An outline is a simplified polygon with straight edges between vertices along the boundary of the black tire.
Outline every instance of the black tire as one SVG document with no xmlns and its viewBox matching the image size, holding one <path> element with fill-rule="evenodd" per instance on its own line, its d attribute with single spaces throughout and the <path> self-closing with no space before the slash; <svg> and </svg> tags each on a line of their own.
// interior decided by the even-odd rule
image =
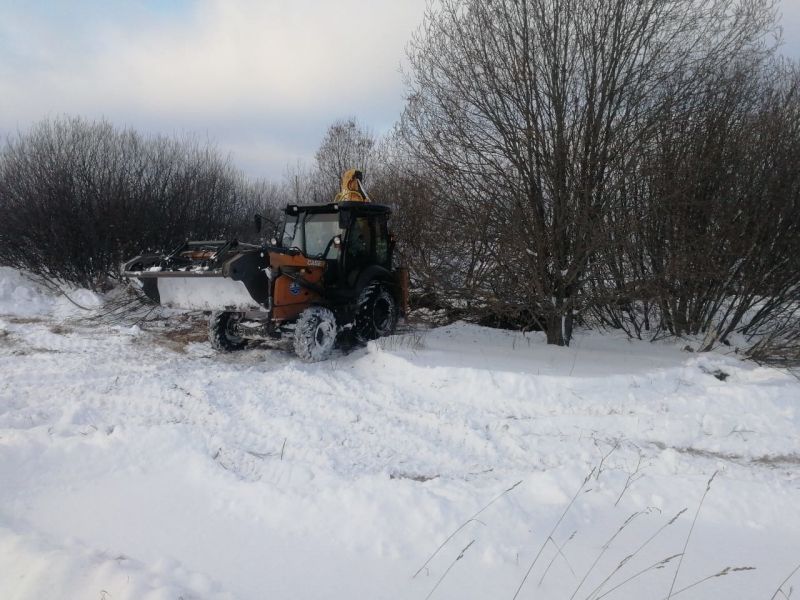
<svg viewBox="0 0 800 600">
<path fill-rule="evenodd" d="M 239 337 L 234 334 L 231 326 L 242 317 L 240 313 L 221 311 L 216 311 L 211 314 L 208 324 L 208 336 L 212 347 L 218 351 L 228 352 L 243 349 L 247 341 Z"/>
<path fill-rule="evenodd" d="M 302 312 L 295 325 L 294 338 L 294 350 L 298 357 L 305 362 L 316 362 L 325 360 L 332 354 L 337 334 L 337 327 L 334 313 L 326 308 L 318 306 L 312 306 Z"/>
<path fill-rule="evenodd" d="M 357 301 L 355 320 L 353 330 L 357 339 L 362 343 L 384 336 L 390 335 L 394 332 L 398 318 L 398 306 L 396 300 L 388 288 L 379 281 L 373 281 L 362 289 Z"/>
</svg>

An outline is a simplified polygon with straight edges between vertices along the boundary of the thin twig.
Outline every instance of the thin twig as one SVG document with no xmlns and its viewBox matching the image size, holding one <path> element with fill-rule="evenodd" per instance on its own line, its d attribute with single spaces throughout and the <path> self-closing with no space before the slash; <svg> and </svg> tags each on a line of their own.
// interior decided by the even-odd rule
<svg viewBox="0 0 800 600">
<path fill-rule="evenodd" d="M 484 511 L 502 497 L 513 490 L 522 483 L 522 479 L 496 496 L 479 510 L 471 516 L 468 520 L 463 523 L 444 540 L 428 558 L 412 577 L 412 579 L 417 577 L 421 571 L 425 568 L 450 540 L 467 525 L 474 520 Z"/>
<path fill-rule="evenodd" d="M 592 591 L 586 599 L 589 600 L 594 596 L 600 592 L 607 582 L 631 560 L 642 551 L 642 550 L 668 527 L 675 523 L 680 516 L 689 509 L 684 508 L 675 515 L 672 519 L 662 526 L 646 540 L 633 552 L 621 560 L 614 570 L 595 588 Z"/>
<path fill-rule="evenodd" d="M 682 563 L 683 557 L 685 553 L 699 514 L 705 499 L 711 488 L 712 483 L 718 473 L 716 470 L 708 481 L 706 489 L 701 499 L 696 512 L 686 539 L 684 545 L 670 588 L 667 600 L 670 600 Z"/>
<path fill-rule="evenodd" d="M 535 565 L 547 544 L 549 539 L 551 538 L 579 495 L 596 471 L 594 466 L 583 481 L 578 489 L 575 493 L 557 521 L 542 544 L 527 570 L 512 599 L 516 600 L 521 590 Z"/>
<path fill-rule="evenodd" d="M 456 563 L 461 559 L 462 559 L 467 550 L 471 547 L 476 540 L 473 539 L 463 548 L 459 554 L 451 563 L 436 583 L 435 585 L 426 597 L 425 600 L 429 600 L 432 595 Z"/>
<path fill-rule="evenodd" d="M 682 556 L 682 554 L 676 554 L 659 561 L 637 572 L 610 589 L 597 597 L 598 600 L 610 594 L 631 581 L 648 572 L 654 569 L 661 569 L 674 559 Z"/>
<path fill-rule="evenodd" d="M 86 311 L 90 311 L 94 309 L 87 307 L 86 307 L 78 303 L 71 298 L 64 290 L 60 289 L 56 290 L 61 294 L 71 303 L 78 308 Z"/>
<path fill-rule="evenodd" d="M 639 473 L 643 457 L 641 450 L 639 450 L 638 455 L 638 459 L 637 464 L 633 471 L 634 472 L 629 473 L 626 481 L 619 495 L 614 504 L 614 507 L 618 505 L 625 493 L 633 483 L 643 476 Z"/>
<path fill-rule="evenodd" d="M 573 600 L 584 583 L 597 564 L 619 534 L 635 519 L 643 513 L 641 512 L 634 512 L 629 516 L 617 530 L 605 543 L 589 568 L 586 572 L 571 596 L 569 600 Z"/>
<path fill-rule="evenodd" d="M 539 581 L 538 586 L 542 584 L 544 579 L 558 556 L 562 557 L 573 575 L 573 576 L 577 577 L 575 571 L 563 552 L 563 550 L 571 540 L 575 537 L 577 530 L 568 537 L 563 546 L 559 546 L 552 537 L 549 538 L 552 544 L 556 547 L 557 551 L 553 556 Z"/>
<path fill-rule="evenodd" d="M 727 567 L 716 573 L 705 577 L 672 593 L 672 598 L 683 592 L 695 587 L 711 579 L 724 576 L 734 572 L 749 571 L 755 570 L 755 567 Z M 668 600 L 669 597 L 665 597 L 660 600 Z"/>
<path fill-rule="evenodd" d="M 580 344 L 578 344 L 575 349 L 575 353 L 574 353 L 571 367 L 568 376 L 570 376 L 571 377 L 575 368 L 578 355 L 580 348 Z"/>
<path fill-rule="evenodd" d="M 609 451 L 604 455 L 602 457 L 596 471 L 595 479 L 598 480 L 603 470 L 604 463 L 620 446 L 620 440 L 614 440 L 614 443 Z M 597 439 L 594 439 L 594 444 L 599 450 L 599 445 Z"/>
<path fill-rule="evenodd" d="M 782 591 L 783 586 L 800 570 L 800 564 L 798 564 L 785 579 L 784 579 L 775 592 L 771 597 L 770 600 L 774 600 L 778 594 L 778 593 Z"/>
</svg>

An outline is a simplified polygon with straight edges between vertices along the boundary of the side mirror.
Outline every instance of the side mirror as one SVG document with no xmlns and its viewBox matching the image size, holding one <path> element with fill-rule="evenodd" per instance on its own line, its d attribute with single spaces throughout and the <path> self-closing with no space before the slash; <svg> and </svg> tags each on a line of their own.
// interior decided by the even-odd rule
<svg viewBox="0 0 800 600">
<path fill-rule="evenodd" d="M 261 233 L 263 225 L 263 217 L 259 214 L 255 214 L 254 217 L 254 223 L 256 231 L 256 233 Z"/>
</svg>

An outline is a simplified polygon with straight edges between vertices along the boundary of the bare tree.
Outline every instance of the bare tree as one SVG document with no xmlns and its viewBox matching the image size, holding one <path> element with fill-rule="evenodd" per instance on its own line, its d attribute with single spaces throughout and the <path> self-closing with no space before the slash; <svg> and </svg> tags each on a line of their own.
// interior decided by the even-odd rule
<svg viewBox="0 0 800 600">
<path fill-rule="evenodd" d="M 283 191 L 287 201 L 299 204 L 324 201 L 321 199 L 322 191 L 318 183 L 318 178 L 315 171 L 307 166 L 303 161 L 298 160 L 293 163 L 288 164 L 285 170 L 283 180 Z"/>
<path fill-rule="evenodd" d="M 604 228 L 607 243 L 592 265 L 593 313 L 605 323 L 642 338 L 642 333 L 705 336 L 701 350 L 725 342 L 734 330 L 761 331 L 765 321 L 776 322 L 797 300 L 800 276 L 797 258 L 800 247 L 800 164 L 800 90 L 796 67 L 781 61 L 763 62 L 757 59 L 705 74 L 705 81 L 682 99 L 673 97 L 667 84 L 655 134 L 630 162 L 612 201 L 615 207 Z"/>
<path fill-rule="evenodd" d="M 370 193 L 373 199 L 393 207 L 392 228 L 398 239 L 398 259 L 410 268 L 414 306 L 444 310 L 452 318 L 479 318 L 480 311 L 475 309 L 472 283 L 479 268 L 481 251 L 468 227 L 454 219 L 448 207 L 448 199 L 442 196 L 429 171 L 409 154 L 399 139 L 392 135 L 380 140 L 376 154 L 376 165 L 370 177 Z"/>
<path fill-rule="evenodd" d="M 317 171 L 317 183 L 320 193 L 332 197 L 339 189 L 342 174 L 349 169 L 356 168 L 361 170 L 367 177 L 373 165 L 373 157 L 376 147 L 376 140 L 372 132 L 358 122 L 355 117 L 335 121 L 328 129 L 315 155 Z"/>
<path fill-rule="evenodd" d="M 602 231 L 619 178 L 611 175 L 625 169 L 633 148 L 641 148 L 653 134 L 660 108 L 658 92 L 669 79 L 675 84 L 671 92 L 678 97 L 691 92 L 698 76 L 744 54 L 762 52 L 761 41 L 774 23 L 774 0 L 567 0 L 556 2 L 549 0 L 444 0 L 428 11 L 424 25 L 409 46 L 411 96 L 401 124 L 404 138 L 419 160 L 436 173 L 439 190 L 450 198 L 448 210 L 482 244 L 484 280 L 475 289 L 484 305 L 528 315 L 528 319 L 544 326 L 549 344 L 569 344 L 573 316 L 584 307 L 582 293 L 591 259 L 609 241 Z"/>
</svg>

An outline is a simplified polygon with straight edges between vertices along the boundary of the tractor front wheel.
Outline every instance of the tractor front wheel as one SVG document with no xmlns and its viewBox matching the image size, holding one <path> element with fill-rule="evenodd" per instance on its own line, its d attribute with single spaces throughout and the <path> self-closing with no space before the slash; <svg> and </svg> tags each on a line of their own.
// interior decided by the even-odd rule
<svg viewBox="0 0 800 600">
<path fill-rule="evenodd" d="M 337 327 L 334 314 L 329 309 L 318 306 L 313 306 L 304 310 L 296 322 L 294 334 L 294 349 L 298 357 L 305 362 L 317 362 L 327 359 L 333 350 L 337 334 Z"/>
<path fill-rule="evenodd" d="M 215 350 L 228 352 L 242 349 L 246 345 L 246 341 L 234 333 L 233 326 L 240 320 L 242 315 L 239 313 L 223 311 L 215 311 L 211 313 L 208 324 L 208 335 L 211 345 Z"/>
<path fill-rule="evenodd" d="M 373 281 L 364 288 L 358 296 L 354 327 L 354 332 L 358 340 L 363 343 L 384 336 L 391 335 L 395 329 L 398 317 L 398 304 L 389 289 L 379 281 Z"/>
</svg>

